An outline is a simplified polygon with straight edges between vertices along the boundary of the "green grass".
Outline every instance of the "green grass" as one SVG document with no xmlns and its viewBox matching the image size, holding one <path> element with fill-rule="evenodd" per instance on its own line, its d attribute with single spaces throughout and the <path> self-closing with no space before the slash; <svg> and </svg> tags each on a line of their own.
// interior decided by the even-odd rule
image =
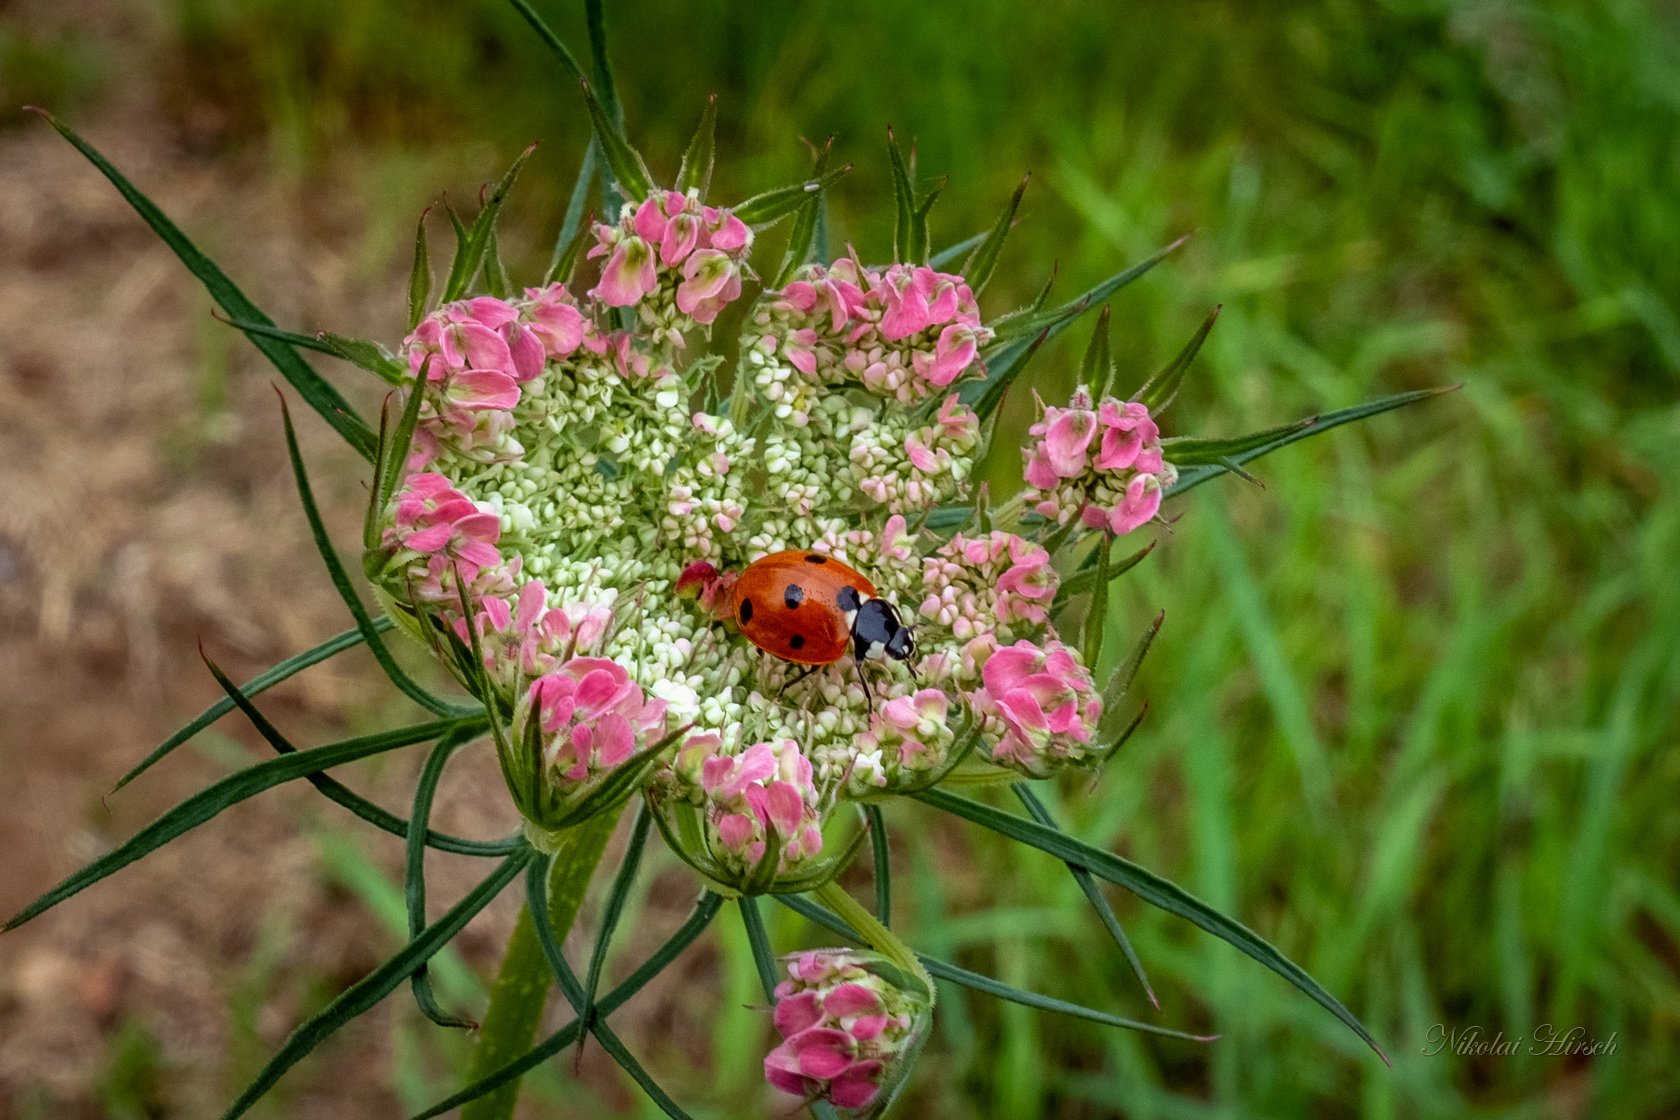
<svg viewBox="0 0 1680 1120">
<path fill-rule="evenodd" d="M 1121 585 L 1108 648 L 1123 649 L 1159 607 L 1168 619 L 1140 680 L 1151 719 L 1094 788 L 1070 782 L 1058 810 L 1067 826 L 1179 881 L 1262 932 L 1327 984 L 1390 1045 L 1391 1071 L 1298 993 L 1164 915 L 1116 900 L 1172 1022 L 1222 1031 L 1212 1048 L 1114 1034 L 952 993 L 905 1114 L 931 1117 L 1666 1116 L 1680 1109 L 1680 816 L 1672 808 L 1680 771 L 1680 434 L 1672 401 L 1680 381 L 1680 86 L 1675 14 L 1649 4 L 1317 2 L 1274 10 L 1214 1 L 1167 5 L 813 3 L 717 9 L 664 1 L 614 11 L 615 55 L 631 133 L 657 172 L 670 175 L 706 92 L 720 93 L 718 196 L 739 196 L 804 174 L 803 137 L 839 134 L 838 156 L 859 166 L 835 191 L 834 239 L 879 260 L 891 239 L 885 126 L 918 140 L 922 177 L 952 176 L 933 221 L 941 245 L 987 227 L 1024 170 L 1035 178 L 986 306 L 994 314 L 1027 299 L 1056 261 L 1063 297 L 1189 229 L 1196 239 L 1115 303 L 1115 356 L 1137 382 L 1172 355 L 1216 302 L 1225 310 L 1166 427 L 1226 435 L 1387 392 L 1464 381 L 1464 392 L 1290 449 L 1261 464 L 1264 493 L 1231 478 L 1195 492 L 1163 547 Z M 440 186 L 468 194 L 535 136 L 545 143 L 510 203 L 502 251 L 515 270 L 541 268 L 586 131 L 578 97 L 508 7 L 177 0 L 158 53 L 175 105 L 225 104 L 229 155 L 248 149 L 305 188 L 327 158 L 356 160 L 379 213 L 356 257 L 375 277 L 404 255 L 411 219 Z M 1148 1008 L 1068 876 L 1054 862 L 933 821 L 923 805 L 888 808 L 901 841 L 900 904 L 913 942 L 1016 983 L 1142 1015 Z M 659 1070 L 671 1088 L 721 1108 L 756 1100 L 752 964 L 743 940 L 724 921 L 721 992 L 696 992 L 695 1019 L 714 1024 L 716 1070 Z M 1541 1022 L 1620 1037 L 1617 1054 L 1588 1063 L 1547 1056 L 1470 1059 L 1421 1053 L 1433 1023 L 1530 1036 Z M 1049 398 L 1067 389 L 1085 338 L 1077 332 L 1035 359 L 1034 383 Z M 991 477 L 1018 478 L 1011 446 L 1029 418 L 1014 401 Z M 582 46 L 582 5 L 543 4 L 564 36 Z M 80 71 L 48 60 L 43 84 Z"/>
</svg>

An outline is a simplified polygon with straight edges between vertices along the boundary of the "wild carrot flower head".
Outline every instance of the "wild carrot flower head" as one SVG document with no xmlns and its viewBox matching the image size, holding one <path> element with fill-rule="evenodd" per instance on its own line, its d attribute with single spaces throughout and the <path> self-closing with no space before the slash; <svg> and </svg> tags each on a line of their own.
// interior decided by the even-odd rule
<svg viewBox="0 0 1680 1120">
<path fill-rule="evenodd" d="M 1156 516 L 1165 490 L 1178 478 L 1175 468 L 1164 460 L 1158 427 L 1143 403 L 1106 398 L 1094 404 L 1089 390 L 1081 386 L 1066 408 L 1044 407 L 1042 419 L 1029 429 L 1036 442 L 1025 449 L 1025 482 L 1036 493 L 1035 511 L 1061 525 L 1078 515 L 1086 526 L 1120 535 L 1131 532 Z"/>
</svg>

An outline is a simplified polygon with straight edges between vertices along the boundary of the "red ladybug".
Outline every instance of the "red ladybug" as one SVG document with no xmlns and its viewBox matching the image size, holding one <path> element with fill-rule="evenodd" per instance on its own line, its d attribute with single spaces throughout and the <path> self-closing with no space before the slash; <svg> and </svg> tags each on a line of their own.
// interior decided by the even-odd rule
<svg viewBox="0 0 1680 1120">
<path fill-rule="evenodd" d="M 903 623 L 891 604 L 875 596 L 875 587 L 866 577 L 832 557 L 810 551 L 792 550 L 770 554 L 752 562 L 740 575 L 732 588 L 731 611 L 744 636 L 759 648 L 780 659 L 814 668 L 837 662 L 850 650 L 858 662 L 884 659 L 907 660 L 916 651 L 912 629 Z"/>
</svg>

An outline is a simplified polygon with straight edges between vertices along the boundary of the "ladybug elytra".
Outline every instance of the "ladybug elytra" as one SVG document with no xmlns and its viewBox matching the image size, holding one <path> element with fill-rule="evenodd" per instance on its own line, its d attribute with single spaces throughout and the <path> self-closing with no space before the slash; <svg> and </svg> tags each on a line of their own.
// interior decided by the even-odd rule
<svg viewBox="0 0 1680 1120">
<path fill-rule="evenodd" d="M 915 652 L 914 635 L 889 602 L 876 596 L 874 585 L 865 576 L 830 556 L 808 551 L 792 550 L 770 554 L 752 562 L 738 577 L 732 589 L 731 612 L 742 633 L 757 647 L 782 660 L 815 668 L 837 662 L 850 650 L 857 662 L 885 659 L 908 660 Z"/>
</svg>

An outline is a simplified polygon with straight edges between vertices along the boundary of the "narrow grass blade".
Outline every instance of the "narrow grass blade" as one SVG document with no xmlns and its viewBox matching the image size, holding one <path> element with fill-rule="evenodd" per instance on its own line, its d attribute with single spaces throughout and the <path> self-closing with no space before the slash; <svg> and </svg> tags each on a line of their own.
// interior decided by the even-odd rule
<svg viewBox="0 0 1680 1120">
<path fill-rule="evenodd" d="M 872 803 L 867 803 L 863 806 L 868 825 L 871 843 L 877 920 L 884 926 L 891 926 L 891 907 L 890 852 L 884 818 L 879 806 Z"/>
<path fill-rule="evenodd" d="M 0 927 L 0 932 L 19 926 L 213 817 L 230 806 L 280 784 L 393 749 L 430 740 L 454 730 L 484 726 L 481 718 L 472 720 L 441 720 L 368 736 L 362 736 L 268 760 L 235 773 L 175 806 L 115 849 L 72 874 Z"/>
<path fill-rule="evenodd" d="M 449 303 L 462 298 L 483 264 L 488 250 L 494 226 L 506 197 L 524 165 L 535 150 L 535 145 L 530 145 L 518 156 L 481 207 L 465 237 L 460 239 L 442 295 L 442 302 Z"/>
<path fill-rule="evenodd" d="M 599 143 L 591 136 L 580 162 L 578 174 L 568 199 L 544 283 L 567 282 L 582 251 L 585 231 L 585 210 L 590 187 L 600 161 Z"/>
<path fill-rule="evenodd" d="M 597 1005 L 597 1017 L 604 1017 L 619 1008 L 669 965 L 714 919 L 724 900 L 714 893 L 705 892 L 683 925 L 633 973 L 601 999 Z M 523 1055 L 415 1116 L 410 1120 L 430 1120 L 491 1092 L 566 1049 L 581 1034 L 581 1021 L 573 1021 L 537 1044 Z"/>
<path fill-rule="evenodd" d="M 992 978 L 918 952 L 917 958 L 933 977 L 1011 1002 L 1115 1027 L 1189 1041 L 1206 1042 L 1218 1039 L 1218 1035 L 1198 1035 L 1112 1015 L 1096 1009 L 1005 984 Z M 868 945 L 868 940 L 826 908 L 800 896 L 782 895 L 776 897 L 784 905 L 817 924 L 859 944 Z"/>
<path fill-rule="evenodd" d="M 411 679 L 397 664 L 375 629 L 372 621 L 334 550 L 314 498 L 287 406 L 281 398 L 282 418 L 288 453 L 302 505 L 317 549 L 341 598 L 350 612 L 370 650 L 386 675 L 398 689 L 421 706 L 437 715 L 461 715 L 466 711 L 434 696 Z"/>
<path fill-rule="evenodd" d="M 350 363 L 393 386 L 402 384 L 409 378 L 407 369 L 375 342 L 338 334 L 328 331 L 320 331 L 315 338 L 332 355 Z"/>
<path fill-rule="evenodd" d="M 1029 173 L 1023 178 L 1011 197 L 998 221 L 962 267 L 961 272 L 977 295 L 984 289 L 994 272 L 1005 240 L 1015 221 L 1015 216 L 1031 177 Z"/>
<path fill-rule="evenodd" d="M 1284 430 L 1270 441 L 1240 453 L 1228 455 L 1229 462 L 1197 466 L 1181 471 L 1175 484 L 1165 491 L 1164 497 L 1177 496 L 1213 478 L 1230 471 L 1232 465 L 1242 465 L 1296 441 L 1314 436 L 1342 425 L 1455 391 L 1461 386 L 1454 385 L 1444 387 L 1393 394 L 1355 406 L 1322 414 Z"/>
<path fill-rule="evenodd" d="M 796 184 L 767 191 L 752 197 L 734 207 L 733 212 L 740 220 L 756 228 L 762 228 L 798 210 L 812 195 L 819 194 L 851 170 L 853 165 L 847 164 L 815 178 Z"/>
<path fill-rule="evenodd" d="M 526 874 L 527 908 L 532 916 L 540 945 L 564 997 L 577 1014 L 579 1027 L 594 1034 L 605 1052 L 631 1076 L 648 1096 L 673 1120 L 691 1120 L 688 1114 L 658 1085 L 607 1024 L 604 1015 L 597 1015 L 591 1020 L 584 992 L 563 954 L 562 947 L 548 918 L 549 911 L 547 897 L 548 861 L 539 861 L 532 864 Z M 581 1029 L 578 1036 L 580 1043 L 584 1034 Z"/>
<path fill-rule="evenodd" d="M 644 801 L 637 806 L 627 847 L 611 888 L 589 964 L 578 1012 L 586 1027 L 594 1023 L 596 998 L 608 950 L 637 875 L 652 824 L 652 816 Z"/>
<path fill-rule="evenodd" d="M 1152 1006 L 1159 1010 L 1160 1004 L 1140 960 L 1107 899 L 1089 871 L 1080 865 L 1067 861 L 1066 866 L 1125 958 Z M 1025 783 L 1016 783 L 1011 787 L 1032 817 L 1045 827 L 1059 829 L 1047 807 Z"/>
<path fill-rule="evenodd" d="M 685 193 L 693 188 L 703 202 L 709 189 L 715 161 L 715 139 L 717 112 L 717 95 L 713 93 L 708 95 L 701 119 L 679 166 L 675 190 Z"/>
<path fill-rule="evenodd" d="M 532 28 L 537 35 L 556 55 L 571 72 L 576 81 L 585 81 L 587 76 L 572 53 L 526 0 L 510 0 L 511 4 Z"/>
<path fill-rule="evenodd" d="M 1216 306 L 1189 342 L 1169 364 L 1149 379 L 1133 397 L 1148 408 L 1152 414 L 1159 414 L 1172 403 L 1187 371 L 1218 319 L 1223 306 Z"/>
<path fill-rule="evenodd" d="M 536 855 L 529 847 L 508 856 L 498 868 L 435 923 L 427 927 L 395 956 L 333 999 L 324 1009 L 295 1029 L 282 1046 L 222 1116 L 222 1120 L 233 1120 L 247 1111 L 282 1075 L 340 1027 L 375 1006 L 380 1000 L 457 935 L 464 926 L 505 888 Z"/>
<path fill-rule="evenodd" d="M 259 322 L 235 320 L 212 311 L 212 318 L 245 334 L 269 338 L 299 348 L 336 356 L 334 349 L 322 338 Z"/>
<path fill-rule="evenodd" d="M 642 158 L 624 137 L 616 121 L 612 120 L 586 80 L 582 85 L 586 104 L 605 164 L 618 188 L 632 201 L 644 200 L 652 191 L 652 178 Z"/>
<path fill-rule="evenodd" d="M 312 648 L 282 661 L 247 682 L 242 688 L 245 695 L 254 696 L 290 678 L 299 672 L 363 642 L 363 635 L 359 628 L 343 632 Z M 112 787 L 106 796 L 115 794 L 181 745 L 234 709 L 235 703 L 230 697 L 217 701 L 158 745 Z M 380 618 L 375 629 L 382 631 L 390 629 L 393 624 L 389 619 Z"/>
<path fill-rule="evenodd" d="M 273 323 L 170 219 L 85 140 L 50 113 L 34 109 L 99 170 L 202 284 L 233 321 L 273 327 Z M 248 337 L 297 391 L 353 448 L 371 460 L 374 452 L 374 433 L 347 401 L 286 343 L 269 335 L 248 333 Z"/>
<path fill-rule="evenodd" d="M 601 0 L 586 0 L 586 22 L 593 66 L 600 89 L 601 101 L 613 123 L 622 131 L 624 119 L 623 108 L 618 96 L 607 47 L 604 6 Z"/>
<path fill-rule="evenodd" d="M 1365 1026 L 1308 974 L 1254 932 L 1192 896 L 1174 884 L 1126 860 L 1035 822 L 935 788 L 912 795 L 924 802 L 1069 862 L 1076 862 L 1106 880 L 1127 889 L 1145 901 L 1191 922 L 1279 974 L 1341 1021 L 1390 1065 L 1386 1054 Z"/>
<path fill-rule="evenodd" d="M 335 779 L 319 772 L 303 776 L 327 798 L 349 809 L 362 819 L 387 832 L 406 839 L 412 830 L 410 822 L 359 796 Z M 205 662 L 210 672 L 228 695 L 230 705 L 237 705 L 264 738 L 279 755 L 295 754 L 299 751 L 232 681 L 206 656 Z M 423 830 L 424 842 L 435 849 L 463 855 L 485 857 L 503 856 L 514 850 L 523 842 L 518 836 L 496 841 L 471 840 L 433 831 L 428 828 Z M 468 742 L 473 736 L 462 731 L 459 741 Z"/>
<path fill-rule="evenodd" d="M 429 206 L 417 222 L 410 278 L 408 288 L 408 327 L 411 332 L 428 313 L 433 280 L 429 259 L 429 250 L 426 229 L 426 220 L 430 212 Z"/>
<path fill-rule="evenodd" d="M 448 760 L 463 741 L 456 736 L 445 736 L 436 745 L 428 757 L 416 787 L 405 850 L 405 898 L 408 922 L 408 934 L 411 940 L 421 937 L 426 924 L 425 839 L 436 789 Z M 439 1026 L 472 1030 L 478 1026 L 475 1021 L 451 1015 L 443 1011 L 436 1001 L 425 964 L 421 964 L 410 976 L 411 987 L 417 1004 L 425 1016 Z"/>
</svg>

